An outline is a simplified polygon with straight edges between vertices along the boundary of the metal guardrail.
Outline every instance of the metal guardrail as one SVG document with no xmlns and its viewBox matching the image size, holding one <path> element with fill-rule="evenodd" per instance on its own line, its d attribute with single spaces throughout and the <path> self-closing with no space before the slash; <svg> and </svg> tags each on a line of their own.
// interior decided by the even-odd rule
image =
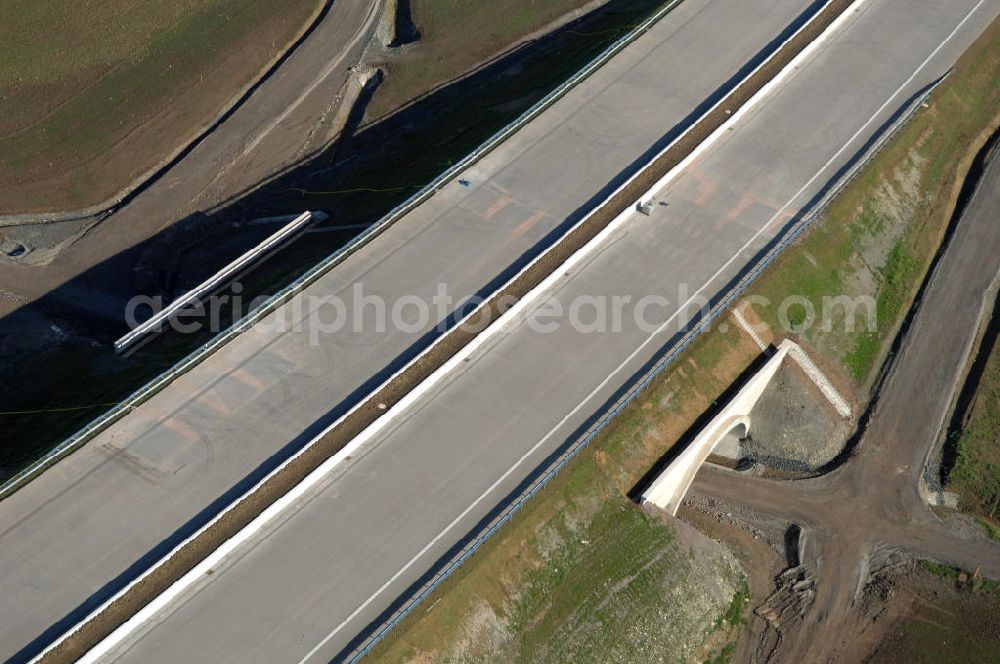
<svg viewBox="0 0 1000 664">
<path fill-rule="evenodd" d="M 388 634 L 432 593 L 542 489 L 585 448 L 658 377 L 720 316 L 726 312 L 745 291 L 776 258 L 819 218 L 830 204 L 885 147 L 915 115 L 918 109 L 948 75 L 940 79 L 915 101 L 876 141 L 865 153 L 785 236 L 779 243 L 770 249 L 767 253 L 694 328 L 690 330 L 592 426 L 511 504 L 460 551 L 446 567 L 432 577 L 410 601 L 391 616 L 375 634 L 348 655 L 346 660 L 354 664 L 372 651 Z"/>
<path fill-rule="evenodd" d="M 201 302 L 203 298 L 212 293 L 249 266 L 253 262 L 275 249 L 294 234 L 313 221 L 312 212 L 304 212 L 252 249 L 231 262 L 199 285 L 176 299 L 163 309 L 113 343 L 116 353 L 121 353 L 134 345 L 148 335 L 162 329 L 162 324 L 190 305 Z"/>
<path fill-rule="evenodd" d="M 358 250 L 365 246 L 397 221 L 428 199 L 462 171 L 482 158 L 553 104 L 648 30 L 684 0 L 672 0 L 653 15 L 613 43 L 586 66 L 535 104 L 465 157 L 342 247 L 252 310 L 246 316 L 128 396 L 114 408 L 99 416 L 54 448 L 48 454 L 0 485 L 0 501 L 6 498 L 63 458 L 82 447 L 91 439 L 123 417 L 178 378 L 311 285 Z"/>
<path fill-rule="evenodd" d="M 654 163 L 681 143 L 690 131 L 701 124 L 703 120 L 710 117 L 719 108 L 726 103 L 726 99 L 720 99 L 695 122 L 657 155 L 650 159 L 650 163 Z M 116 602 L 122 601 L 129 592 L 139 584 L 143 583 L 154 574 L 157 566 L 150 568 L 141 576 L 135 580 L 87 618 L 80 625 L 89 622 Z M 513 277 L 502 287 L 496 290 L 492 297 L 497 297 L 520 279 L 521 275 L 526 274 L 550 252 L 554 250 L 554 245 L 532 260 L 518 275 Z M 617 199 L 619 195 L 630 187 L 641 175 L 641 171 L 632 176 L 607 198 L 605 202 L 594 209 L 601 209 L 607 204 Z M 168 560 L 176 553 L 181 550 L 209 530 L 211 523 L 205 526 L 197 533 L 180 545 L 170 554 L 161 560 L 161 563 Z M 251 496 L 271 478 L 283 471 L 279 468 L 244 495 L 244 499 Z M 758 66 L 745 78 L 743 82 L 733 88 L 734 91 L 738 89 L 747 81 L 753 79 L 766 64 L 766 60 Z M 282 465 L 293 463 L 302 454 L 307 454 L 312 442 L 290 457 Z M 213 518 L 213 522 L 223 519 L 231 508 L 237 507 L 243 499 L 239 499 Z M 409 366 L 413 366 L 420 362 L 420 359 L 434 348 L 434 343 L 411 360 Z M 776 55 L 803 30 L 807 28 L 803 27 L 772 53 L 772 58 Z M 563 238 L 569 237 L 578 228 L 586 223 L 586 219 L 578 221 L 575 227 L 564 234 Z M 327 433 L 335 428 L 339 422 L 333 424 L 325 431 L 315 438 L 313 442 L 323 439 Z M 400 375 L 408 369 L 404 368 L 386 382 L 383 387 L 395 380 L 396 376 Z M 351 411 L 361 407 L 364 401 L 351 408 L 342 418 L 350 417 Z M 464 320 L 468 320 L 475 316 L 476 311 L 466 313 Z M 59 641 L 50 645 L 48 651 L 59 646 Z M 73 632 L 67 632 L 64 638 L 72 638 Z M 488 301 L 479 305 L 478 309 L 488 305 Z M 660 187 L 659 182 L 653 189 Z M 828 0 L 828 4 L 833 2 L 836 0 Z M 860 2 L 865 0 L 854 0 Z"/>
</svg>

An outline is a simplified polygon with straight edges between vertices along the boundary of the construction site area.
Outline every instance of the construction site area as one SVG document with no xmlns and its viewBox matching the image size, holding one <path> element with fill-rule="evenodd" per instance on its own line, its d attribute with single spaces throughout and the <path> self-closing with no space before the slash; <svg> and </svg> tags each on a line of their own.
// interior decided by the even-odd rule
<svg viewBox="0 0 1000 664">
<path fill-rule="evenodd" d="M 14 0 L 0 32 L 0 578 L 0 658 L 14 662 L 135 661 L 621 662 L 886 664 L 1000 662 L 1000 48 L 1000 0 L 291 0 L 279 13 L 264 0 L 191 0 L 150 5 L 147 17 L 117 0 L 86 7 Z"/>
</svg>

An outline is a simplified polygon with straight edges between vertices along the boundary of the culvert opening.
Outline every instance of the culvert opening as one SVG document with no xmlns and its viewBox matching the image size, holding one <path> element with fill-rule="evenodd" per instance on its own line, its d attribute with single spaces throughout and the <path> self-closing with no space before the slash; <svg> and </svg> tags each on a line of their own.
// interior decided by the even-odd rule
<svg viewBox="0 0 1000 664">
<path fill-rule="evenodd" d="M 21 243 L 4 236 L 0 236 L 0 252 L 1 252 L 8 257 L 15 258 L 22 256 L 27 252 L 27 247 Z"/>
</svg>

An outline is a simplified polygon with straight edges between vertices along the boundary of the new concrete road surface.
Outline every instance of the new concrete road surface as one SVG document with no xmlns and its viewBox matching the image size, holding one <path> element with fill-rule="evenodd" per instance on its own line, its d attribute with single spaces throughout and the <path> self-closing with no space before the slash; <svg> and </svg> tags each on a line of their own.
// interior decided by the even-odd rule
<svg viewBox="0 0 1000 664">
<path fill-rule="evenodd" d="M 561 278 L 551 295 L 566 309 L 589 296 L 633 295 L 633 304 L 624 305 L 621 332 L 587 334 L 564 321 L 545 334 L 526 324 L 511 326 L 484 346 L 357 453 L 264 534 L 241 547 L 142 628 L 113 654 L 133 662 L 218 661 L 326 661 L 340 657 L 356 637 L 553 453 L 560 449 L 673 336 L 673 331 L 649 335 L 633 322 L 636 297 L 658 293 L 677 303 L 680 283 L 714 294 L 743 269 L 754 253 L 779 234 L 784 223 L 819 193 L 886 120 L 943 73 L 1000 11 L 1000 0 L 869 0 L 841 31 L 784 82 L 774 96 L 743 118 L 657 197 L 668 206 L 657 206 L 649 217 L 636 213 L 601 249 Z M 642 79 L 641 95 L 658 89 L 662 74 Z M 663 321 L 678 309 L 674 303 L 656 308 L 655 317 Z M 474 172 L 472 194 L 486 186 Z M 555 182 L 572 176 L 553 172 Z"/>
<path fill-rule="evenodd" d="M 0 658 L 31 656 L 127 583 L 339 415 L 428 343 L 436 317 L 411 334 L 392 327 L 378 331 L 372 308 L 364 308 L 365 325 L 310 340 L 311 327 L 275 334 L 260 326 L 244 334 L 80 450 L 0 504 Z M 312 297 L 338 295 L 347 302 L 349 320 L 356 311 L 351 301 L 354 283 L 391 304 L 408 294 L 432 302 L 440 282 L 457 301 L 478 292 L 488 293 L 637 166 L 645 156 L 687 126 L 694 111 L 720 97 L 742 73 L 773 50 L 767 45 L 793 30 L 819 7 L 813 0 L 687 0 L 655 27 L 509 140 L 462 175 L 472 186 L 452 183 L 315 284 L 277 315 L 286 320 L 307 318 Z M 720 243 L 710 227 L 677 234 L 672 252 L 687 254 L 686 263 L 663 264 L 657 273 L 676 282 L 688 277 L 687 268 L 701 256 L 710 263 L 730 254 L 733 243 Z M 366 523 L 383 528 L 364 503 L 352 503 L 342 513 L 362 532 Z M 447 459 L 452 468 L 499 463 L 507 460 L 459 456 Z M 446 476 L 417 479 L 438 487 L 424 498 L 451 494 Z M 430 448 L 412 469 L 439 467 L 443 459 Z M 408 552 L 419 533 L 399 531 L 398 553 Z M 497 376 L 497 389 L 517 379 L 515 372 Z M 380 478 L 395 481 L 391 466 L 373 470 Z M 315 630 L 324 631 L 331 616 L 316 616 Z M 558 374 L 542 375 L 538 384 L 558 382 Z M 469 475 L 468 489 L 478 486 L 479 476 Z M 458 490 L 451 498 L 458 505 L 466 496 Z M 515 391 L 495 403 L 503 409 Z M 354 559 L 370 550 L 365 545 L 353 552 Z M 367 477 L 362 468 L 352 481 Z M 345 608 L 357 597 L 344 596 Z M 371 569 L 371 580 L 385 570 Z M 324 321 L 335 316 L 327 306 Z"/>
</svg>

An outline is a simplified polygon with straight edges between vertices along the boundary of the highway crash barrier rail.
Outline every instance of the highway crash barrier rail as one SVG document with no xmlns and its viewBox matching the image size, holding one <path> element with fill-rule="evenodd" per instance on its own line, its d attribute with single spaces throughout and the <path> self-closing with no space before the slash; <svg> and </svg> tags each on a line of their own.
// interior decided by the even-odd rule
<svg viewBox="0 0 1000 664">
<path fill-rule="evenodd" d="M 647 31 L 684 0 L 672 0 L 653 15 L 613 43 L 585 67 L 540 100 L 511 123 L 500 130 L 472 152 L 328 257 L 308 270 L 297 279 L 252 310 L 244 317 L 170 368 L 129 395 L 118 405 L 89 423 L 76 433 L 51 450 L 48 454 L 0 485 L 0 501 L 22 487 L 61 459 L 79 449 L 94 437 L 153 396 L 180 376 L 191 370 L 212 354 L 310 286 L 336 266 L 380 235 L 397 221 L 431 197 L 448 182 L 453 180 L 464 170 L 477 162 L 549 107 Z"/>
<path fill-rule="evenodd" d="M 255 247 L 231 262 L 199 285 L 174 300 L 167 306 L 114 342 L 114 350 L 119 354 L 133 347 L 144 339 L 162 330 L 163 324 L 184 311 L 187 307 L 199 304 L 207 297 L 250 267 L 255 263 L 276 250 L 314 221 L 314 214 L 307 211 L 297 217 Z"/>
<path fill-rule="evenodd" d="M 476 535 L 449 561 L 405 604 L 386 621 L 361 645 L 344 660 L 355 664 L 371 651 L 485 543 L 505 525 L 571 461 L 595 439 L 624 411 L 704 332 L 711 328 L 712 324 L 731 307 L 746 290 L 774 260 L 820 217 L 832 201 L 870 163 L 913 117 L 920 106 L 925 103 L 936 88 L 944 79 L 942 78 L 906 110 L 899 118 L 839 180 L 805 217 L 789 230 L 784 239 L 762 258 L 756 266 L 693 328 L 674 345 L 662 352 L 662 358 L 546 470 L 526 488 L 524 492 L 513 500 L 505 510 Z"/>
<path fill-rule="evenodd" d="M 845 16 L 852 0 L 829 0 L 757 68 L 659 154 L 599 206 L 501 288 L 370 395 L 222 512 L 57 640 L 38 657 L 39 661 L 75 661 L 163 594 L 205 559 L 238 538 L 240 533 L 296 487 L 392 407 L 412 393 L 413 389 L 478 337 L 463 330 L 463 323 L 504 310 L 501 305 L 513 295 L 516 301 L 556 274 L 556 270 L 602 233 L 617 218 L 631 211 L 632 206 L 652 187 L 663 186 L 659 173 L 682 170 L 704 144 L 725 132 L 726 125 L 735 121 L 739 113 L 730 112 L 770 92 L 769 83 L 807 50 L 821 34 Z"/>
</svg>

